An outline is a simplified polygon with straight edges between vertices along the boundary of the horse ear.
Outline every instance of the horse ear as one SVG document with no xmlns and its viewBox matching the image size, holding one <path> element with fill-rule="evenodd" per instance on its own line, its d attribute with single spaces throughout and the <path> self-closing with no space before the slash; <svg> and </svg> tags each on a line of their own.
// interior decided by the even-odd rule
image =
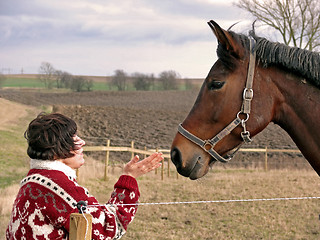
<svg viewBox="0 0 320 240">
<path fill-rule="evenodd" d="M 224 46 L 227 50 L 240 58 L 242 58 L 244 54 L 243 51 L 243 50 L 239 44 L 237 44 L 236 40 L 226 31 L 219 26 L 215 21 L 211 20 L 208 23 L 208 24 L 217 38 L 218 42 Z"/>
</svg>

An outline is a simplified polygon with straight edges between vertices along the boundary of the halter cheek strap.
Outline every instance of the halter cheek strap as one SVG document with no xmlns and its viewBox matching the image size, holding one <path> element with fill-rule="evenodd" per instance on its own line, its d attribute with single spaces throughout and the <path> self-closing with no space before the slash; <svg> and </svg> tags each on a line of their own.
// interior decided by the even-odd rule
<svg viewBox="0 0 320 240">
<path fill-rule="evenodd" d="M 240 124 L 242 120 L 241 119 L 237 117 L 234 121 L 230 123 L 230 124 L 214 137 L 211 139 L 207 140 L 203 140 L 190 133 L 190 132 L 183 128 L 181 124 L 179 124 L 178 128 L 178 132 L 186 138 L 188 139 L 200 147 L 207 152 L 216 160 L 225 163 L 231 160 L 232 157 L 223 158 L 225 157 L 223 157 L 214 150 L 214 146 L 225 136 L 227 135 L 235 128 Z"/>
<path fill-rule="evenodd" d="M 233 156 L 240 147 L 240 145 L 232 155 L 227 157 L 223 157 L 214 150 L 214 146 L 223 138 L 228 135 L 241 123 L 243 130 L 241 133 L 242 140 L 247 143 L 252 141 L 250 137 L 250 132 L 246 128 L 246 123 L 249 118 L 249 115 L 251 111 L 251 103 L 253 96 L 253 81 L 255 65 L 256 56 L 255 45 L 256 41 L 253 37 L 249 36 L 250 44 L 250 54 L 248 70 L 246 85 L 243 92 L 243 100 L 242 104 L 241 109 L 237 114 L 235 119 L 227 126 L 215 136 L 211 139 L 203 140 L 194 135 L 188 131 L 180 123 L 178 127 L 178 132 L 183 136 L 192 142 L 199 146 L 205 151 L 212 156 L 214 160 L 219 161 L 225 163 L 231 160 Z M 240 115 L 244 115 L 247 117 L 244 119 L 240 118 Z"/>
</svg>

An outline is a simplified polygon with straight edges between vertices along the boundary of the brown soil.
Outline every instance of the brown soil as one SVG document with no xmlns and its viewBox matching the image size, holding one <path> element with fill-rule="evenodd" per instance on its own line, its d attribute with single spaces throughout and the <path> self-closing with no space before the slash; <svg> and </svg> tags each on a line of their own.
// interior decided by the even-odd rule
<svg viewBox="0 0 320 240">
<path fill-rule="evenodd" d="M 16 102 L 34 106 L 49 105 L 54 105 L 53 110 L 66 114 L 75 120 L 79 126 L 79 132 L 85 139 L 88 145 L 104 145 L 107 139 L 111 139 L 111 145 L 130 145 L 131 140 L 135 141 L 135 146 L 139 148 L 170 148 L 171 143 L 176 133 L 178 124 L 185 118 L 192 107 L 199 90 L 181 91 L 167 91 L 153 92 L 149 91 L 115 92 L 95 92 L 73 93 L 47 93 L 32 91 L 5 89 L 7 90 L 0 90 L 0 97 Z M 291 148 L 297 148 L 286 132 L 276 125 L 271 123 L 264 131 L 256 136 L 251 144 L 245 147 Z M 288 158 L 300 161 L 302 159 L 301 154 L 269 154 L 269 158 L 273 158 L 278 162 Z M 238 153 L 238 162 L 243 162 L 249 164 L 248 161 L 257 158 L 261 159 L 261 154 L 255 153 Z"/>
</svg>

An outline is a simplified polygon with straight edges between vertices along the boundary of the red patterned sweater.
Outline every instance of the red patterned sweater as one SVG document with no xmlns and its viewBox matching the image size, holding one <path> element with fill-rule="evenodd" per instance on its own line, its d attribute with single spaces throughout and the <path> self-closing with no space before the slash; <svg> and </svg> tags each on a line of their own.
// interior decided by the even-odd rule
<svg viewBox="0 0 320 240">
<path fill-rule="evenodd" d="M 108 203 L 101 206 L 95 198 L 88 193 L 87 189 L 77 184 L 76 180 L 75 171 L 61 162 L 53 161 L 31 160 L 31 169 L 26 177 L 21 182 L 21 187 L 14 203 L 10 221 L 6 233 L 6 239 L 12 240 L 15 239 L 21 240 L 34 239 L 68 239 L 70 213 L 78 212 L 76 205 L 78 201 L 86 201 L 88 205 L 100 205 L 96 207 L 88 207 L 85 213 L 89 213 L 93 216 L 92 227 L 92 238 L 99 240 L 120 239 L 125 232 L 128 225 L 133 219 L 137 209 L 136 205 L 111 205 L 114 204 L 120 204 L 137 203 L 140 195 L 136 180 L 130 176 L 122 175 L 114 186 L 114 190 Z"/>
</svg>

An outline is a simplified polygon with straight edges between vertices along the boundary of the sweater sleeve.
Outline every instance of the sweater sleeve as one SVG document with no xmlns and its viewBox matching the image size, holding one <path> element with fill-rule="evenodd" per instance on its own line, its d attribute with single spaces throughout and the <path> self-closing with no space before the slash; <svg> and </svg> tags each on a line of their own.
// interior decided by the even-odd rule
<svg viewBox="0 0 320 240">
<path fill-rule="evenodd" d="M 132 221 L 137 210 L 137 206 L 136 203 L 138 202 L 140 195 L 137 182 L 135 178 L 126 175 L 122 175 L 114 186 L 114 190 L 109 201 L 108 201 L 107 205 L 112 207 L 114 207 L 116 203 L 117 212 L 117 216 L 120 221 L 125 229 L 126 230 L 129 223 Z M 125 205 L 130 204 L 132 205 Z"/>
<path fill-rule="evenodd" d="M 120 239 L 125 233 L 127 229 L 128 225 L 133 219 L 137 210 L 136 204 L 138 201 L 140 195 L 137 182 L 134 178 L 130 177 L 131 176 L 122 175 L 114 186 L 114 190 L 111 195 L 111 197 L 108 202 L 104 205 L 100 205 L 97 200 L 93 197 L 89 197 L 87 201 L 89 206 L 86 211 L 86 212 L 91 214 L 93 218 L 92 225 L 92 238 L 101 240 L 106 239 Z M 125 205 L 127 204 L 133 204 L 131 205 Z M 97 207 L 93 206 L 97 204 Z"/>
</svg>

